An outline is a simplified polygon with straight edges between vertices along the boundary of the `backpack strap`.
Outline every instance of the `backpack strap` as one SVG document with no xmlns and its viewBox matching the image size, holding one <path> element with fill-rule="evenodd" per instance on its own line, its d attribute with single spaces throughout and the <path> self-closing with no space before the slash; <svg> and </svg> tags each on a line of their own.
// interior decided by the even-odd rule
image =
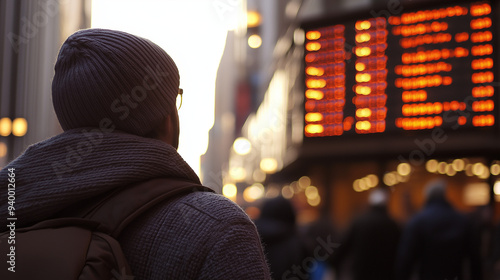
<svg viewBox="0 0 500 280">
<path fill-rule="evenodd" d="M 115 238 L 117 238 L 123 229 L 138 216 L 159 203 L 180 194 L 198 191 L 203 191 L 214 192 L 213 190 L 198 184 L 176 178 L 160 178 L 127 187 L 109 195 L 94 205 L 82 215 L 82 217 L 100 223 L 99 230 L 108 234 Z"/>
</svg>

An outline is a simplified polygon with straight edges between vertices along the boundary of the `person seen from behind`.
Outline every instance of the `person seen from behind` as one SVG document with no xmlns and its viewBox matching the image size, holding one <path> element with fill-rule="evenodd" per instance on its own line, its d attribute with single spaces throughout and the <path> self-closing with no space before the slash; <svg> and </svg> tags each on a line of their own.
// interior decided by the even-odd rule
<svg viewBox="0 0 500 280">
<path fill-rule="evenodd" d="M 16 207 L 17 227 L 25 227 L 53 217 L 64 217 L 77 208 L 128 186 L 162 178 L 167 178 L 197 185 L 201 184 L 197 175 L 177 152 L 179 141 L 179 121 L 176 100 L 181 93 L 179 71 L 172 58 L 161 48 L 151 41 L 125 32 L 105 29 L 84 29 L 72 34 L 62 45 L 55 66 L 55 73 L 52 84 L 52 94 L 54 109 L 64 132 L 49 139 L 32 145 L 21 155 L 0 171 L 0 178 L 7 178 L 7 169 L 16 169 Z M 132 221 L 121 233 L 118 239 L 132 271 L 134 279 L 240 279 L 271 279 L 255 225 L 237 205 L 222 196 L 210 192 L 196 191 L 161 202 Z M 7 209 L 7 191 L 0 193 L 1 209 Z M 8 211 L 2 211 L 0 217 L 6 221 Z"/>
<path fill-rule="evenodd" d="M 255 223 L 262 238 L 265 252 L 269 262 L 272 278 L 277 280 L 286 279 L 309 279 L 309 272 L 302 267 L 302 262 L 307 256 L 307 250 L 305 241 L 298 231 L 296 223 L 296 216 L 295 209 L 290 201 L 278 195 L 278 197 L 265 200 L 261 208 L 261 213 Z"/>
<path fill-rule="evenodd" d="M 478 280 L 482 279 L 482 275 L 478 245 L 473 238 L 472 228 L 466 217 L 454 209 L 446 197 L 447 181 L 438 179 L 429 182 L 425 189 L 426 202 L 424 208 L 411 219 L 404 230 L 398 253 L 396 274 L 397 280 L 406 280 L 410 278 L 415 268 L 419 267 L 416 272 L 419 280 L 441 280 L 445 279 L 454 280 L 466 279 L 464 271 L 468 268 L 471 279 Z"/>
<path fill-rule="evenodd" d="M 331 264 L 339 270 L 341 264 L 349 257 L 352 259 L 351 264 L 350 274 L 354 280 L 364 280 L 368 279 L 379 280 L 389 280 L 393 279 L 396 253 L 401 231 L 398 224 L 394 221 L 387 211 L 388 193 L 381 189 L 373 189 L 369 195 L 369 209 L 359 217 L 354 220 L 346 233 L 339 248 L 335 251 L 331 259 Z"/>
</svg>

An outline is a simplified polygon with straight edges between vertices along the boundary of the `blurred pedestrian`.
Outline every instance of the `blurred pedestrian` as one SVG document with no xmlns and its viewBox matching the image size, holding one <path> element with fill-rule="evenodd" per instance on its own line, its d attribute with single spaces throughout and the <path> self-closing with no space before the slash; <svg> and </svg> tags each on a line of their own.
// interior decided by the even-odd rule
<svg viewBox="0 0 500 280">
<path fill-rule="evenodd" d="M 491 261 L 492 271 L 492 275 L 491 279 L 496 280 L 500 280 L 500 224 L 497 224 L 496 227 L 493 238 L 493 246 L 492 251 L 493 249 Z"/>
<path fill-rule="evenodd" d="M 467 216 L 472 226 L 473 232 L 473 239 L 476 243 L 482 265 L 483 279 L 491 279 L 493 270 L 493 266 L 492 259 L 494 256 L 495 243 L 494 245 L 495 233 L 495 226 L 493 222 L 493 213 L 494 213 L 492 205 L 483 205 L 477 207 Z"/>
<path fill-rule="evenodd" d="M 299 233 L 296 224 L 296 215 L 295 210 L 292 204 L 289 200 L 280 196 L 275 198 L 265 200 L 261 208 L 261 213 L 259 217 L 255 222 L 263 243 L 264 249 L 269 263 L 272 279 L 309 279 L 308 267 L 303 267 L 302 264 L 307 256 L 307 252 L 305 242 Z"/>
<path fill-rule="evenodd" d="M 318 256 L 318 250 L 321 240 L 325 240 L 336 243 L 334 249 L 336 249 L 340 243 L 338 239 L 338 231 L 336 227 L 325 214 L 313 222 L 306 227 L 305 232 L 306 243 L 308 250 L 308 255 L 316 258 L 317 262 L 317 268 L 310 273 L 310 280 L 330 280 L 334 279 L 335 272 L 334 272 L 333 268 L 328 260 L 329 254 L 325 256 Z"/>
<path fill-rule="evenodd" d="M 398 225 L 390 216 L 387 211 L 388 193 L 381 189 L 373 189 L 369 196 L 369 209 L 359 217 L 354 220 L 346 233 L 340 246 L 334 254 L 331 261 L 334 266 L 339 268 L 341 263 L 346 261 L 347 257 L 351 258 L 351 267 L 350 274 L 354 280 L 392 280 L 393 276 L 395 260 L 400 234 L 400 229 Z"/>
<path fill-rule="evenodd" d="M 426 203 L 424 208 L 410 220 L 403 233 L 398 254 L 396 275 L 398 280 L 409 279 L 418 263 L 418 280 L 459 280 L 464 279 L 464 268 L 469 266 L 471 279 L 482 279 L 480 260 L 477 244 L 474 240 L 471 226 L 465 216 L 456 211 L 446 199 L 446 180 L 433 180 L 425 188 Z"/>
</svg>

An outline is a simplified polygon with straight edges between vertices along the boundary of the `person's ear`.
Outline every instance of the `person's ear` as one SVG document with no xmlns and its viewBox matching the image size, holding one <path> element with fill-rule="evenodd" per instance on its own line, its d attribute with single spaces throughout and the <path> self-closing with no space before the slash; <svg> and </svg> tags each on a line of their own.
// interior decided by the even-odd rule
<svg viewBox="0 0 500 280">
<path fill-rule="evenodd" d="M 164 123 L 163 132 L 161 138 L 162 141 L 173 146 L 173 147 L 177 149 L 178 148 L 179 140 L 179 121 L 177 111 L 176 111 L 168 115 L 167 116 Z"/>
</svg>

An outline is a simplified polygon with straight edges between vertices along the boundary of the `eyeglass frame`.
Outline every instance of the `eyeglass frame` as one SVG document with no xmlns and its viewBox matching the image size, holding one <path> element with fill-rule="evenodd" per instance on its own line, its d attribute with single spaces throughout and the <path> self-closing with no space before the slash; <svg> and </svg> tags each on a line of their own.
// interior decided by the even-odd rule
<svg viewBox="0 0 500 280">
<path fill-rule="evenodd" d="M 179 88 L 177 96 L 180 96 L 180 103 L 177 109 L 178 110 L 180 110 L 181 106 L 182 108 L 183 94 L 183 89 L 181 88 Z M 177 101 L 175 102 L 177 103 Z M 176 105 L 177 108 L 177 104 Z"/>
</svg>

